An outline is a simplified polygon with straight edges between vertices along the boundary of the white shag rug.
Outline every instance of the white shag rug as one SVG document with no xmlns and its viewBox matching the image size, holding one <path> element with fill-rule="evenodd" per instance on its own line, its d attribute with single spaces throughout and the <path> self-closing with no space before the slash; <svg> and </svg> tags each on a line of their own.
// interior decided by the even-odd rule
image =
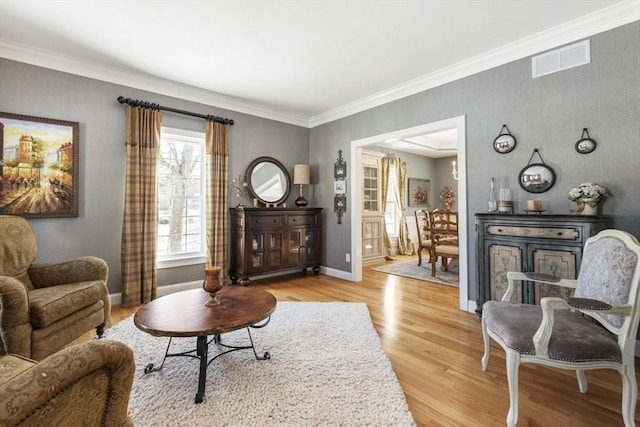
<svg viewBox="0 0 640 427">
<path fill-rule="evenodd" d="M 129 413 L 135 426 L 415 426 L 403 393 L 371 322 L 365 303 L 319 302 L 279 302 L 269 324 L 264 328 L 250 330 L 258 353 L 269 351 L 271 360 L 256 360 L 252 350 L 242 350 L 223 355 L 211 363 L 208 368 L 204 401 L 198 405 L 194 403 L 198 379 L 198 359 L 185 357 L 168 357 L 161 371 L 144 374 L 144 368 L 150 362 L 160 366 L 169 338 L 154 337 L 136 329 L 132 315 L 105 332 L 105 338 L 124 342 L 134 350 L 136 370 L 129 406 Z M 248 332 L 244 329 L 222 335 L 222 343 L 243 345 L 248 343 Z M 194 349 L 197 338 L 173 338 L 171 352 Z M 218 353 L 214 343 L 209 346 L 209 359 Z"/>
</svg>

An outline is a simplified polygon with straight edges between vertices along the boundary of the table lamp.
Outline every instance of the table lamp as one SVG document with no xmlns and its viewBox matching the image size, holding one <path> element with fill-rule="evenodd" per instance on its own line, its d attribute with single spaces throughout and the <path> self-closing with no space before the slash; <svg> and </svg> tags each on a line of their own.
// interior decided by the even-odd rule
<svg viewBox="0 0 640 427">
<path fill-rule="evenodd" d="M 294 167 L 294 185 L 299 185 L 299 198 L 296 199 L 295 204 L 299 207 L 303 207 L 307 205 L 307 201 L 303 196 L 303 185 L 309 185 L 310 181 L 309 165 L 305 164 L 295 164 Z"/>
</svg>

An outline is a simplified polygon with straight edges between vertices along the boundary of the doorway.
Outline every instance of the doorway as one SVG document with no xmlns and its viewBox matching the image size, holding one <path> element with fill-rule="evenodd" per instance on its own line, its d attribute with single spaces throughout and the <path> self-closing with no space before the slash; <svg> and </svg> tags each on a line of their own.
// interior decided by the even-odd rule
<svg viewBox="0 0 640 427">
<path fill-rule="evenodd" d="M 359 190 L 362 186 L 362 177 L 360 173 L 355 171 L 360 171 L 361 152 L 363 148 L 398 139 L 409 138 L 424 134 L 438 132 L 449 129 L 457 129 L 457 137 L 458 191 L 459 235 L 459 306 L 462 311 L 474 311 L 475 302 L 469 302 L 468 275 L 468 228 L 466 174 L 466 143 L 465 116 L 456 117 L 366 138 L 352 141 L 350 148 L 350 170 L 354 171 L 354 178 L 351 181 L 349 191 L 354 196 L 350 215 L 351 223 L 351 247 L 352 261 L 351 280 L 358 282 L 362 280 L 362 230 L 360 226 L 362 217 L 362 196 Z"/>
</svg>

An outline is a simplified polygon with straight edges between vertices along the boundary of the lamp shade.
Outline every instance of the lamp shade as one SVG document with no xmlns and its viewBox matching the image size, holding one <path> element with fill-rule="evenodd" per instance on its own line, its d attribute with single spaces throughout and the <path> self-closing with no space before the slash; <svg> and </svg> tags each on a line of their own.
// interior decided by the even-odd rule
<svg viewBox="0 0 640 427">
<path fill-rule="evenodd" d="M 295 164 L 294 167 L 294 185 L 301 184 L 310 184 L 310 172 L 309 165 L 305 164 Z"/>
</svg>

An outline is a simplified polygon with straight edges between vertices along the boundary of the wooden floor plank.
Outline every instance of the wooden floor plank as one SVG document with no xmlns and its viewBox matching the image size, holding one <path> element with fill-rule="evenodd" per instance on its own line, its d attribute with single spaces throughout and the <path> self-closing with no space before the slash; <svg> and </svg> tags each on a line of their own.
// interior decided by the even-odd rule
<svg viewBox="0 0 640 427">
<path fill-rule="evenodd" d="M 451 287 L 372 271 L 376 264 L 364 266 L 362 282 L 356 283 L 322 275 L 317 276 L 296 274 L 254 281 L 250 285 L 270 292 L 280 301 L 338 301 L 366 303 L 383 348 L 390 360 L 405 394 L 410 409 L 418 426 L 439 427 L 504 426 L 508 407 L 508 393 L 504 352 L 493 342 L 488 372 L 482 371 L 480 359 L 483 351 L 480 323 L 475 314 L 459 311 L 458 289 Z M 621 380 L 616 371 L 588 371 L 589 391 L 585 396 L 579 393 L 575 376 L 572 372 L 532 365 L 522 365 L 519 372 L 520 384 L 519 397 L 520 407 L 519 426 L 586 426 L 623 426 L 621 412 Z M 136 308 L 113 306 L 110 324 L 114 324 L 135 312 Z M 635 422 L 640 424 L 639 412 L 636 408 Z M 640 363 L 636 357 L 636 378 Z"/>
</svg>

